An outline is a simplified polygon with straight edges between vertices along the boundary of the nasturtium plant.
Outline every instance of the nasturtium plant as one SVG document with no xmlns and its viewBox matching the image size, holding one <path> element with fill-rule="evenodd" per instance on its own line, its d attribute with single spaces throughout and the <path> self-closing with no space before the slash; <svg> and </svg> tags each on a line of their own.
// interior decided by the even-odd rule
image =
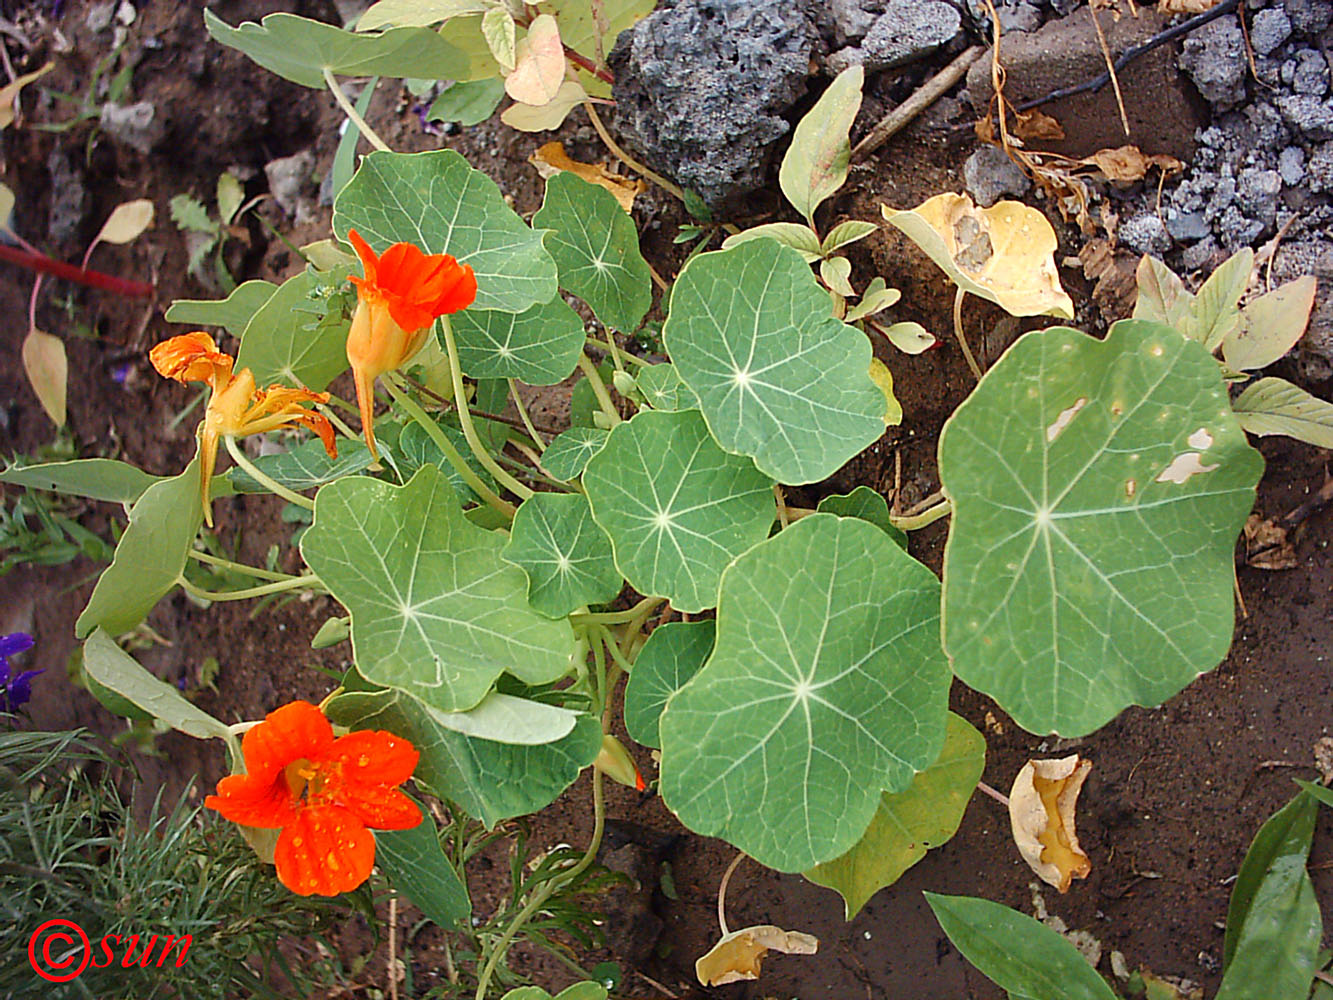
<svg viewBox="0 0 1333 1000">
<path fill-rule="evenodd" d="M 583 321 L 563 299 L 556 297 L 549 301 L 536 304 L 519 313 L 471 308 L 460 313 L 451 320 L 463 373 L 474 378 L 515 378 L 532 385 L 550 385 L 561 381 L 573 371 L 584 346 L 585 334 Z"/>
<path fill-rule="evenodd" d="M 528 601 L 536 610 L 553 618 L 563 617 L 583 606 L 611 601 L 619 594 L 624 582 L 615 564 L 610 540 L 593 519 L 587 499 L 581 494 L 538 493 L 523 502 L 515 516 L 510 540 L 501 554 L 505 560 L 521 568 L 528 577 Z"/>
<path fill-rule="evenodd" d="M 1027 334 L 1014 344 L 946 423 L 939 445 L 940 480 L 955 509 L 944 565 L 943 631 L 945 647 L 961 680 L 995 698 L 1019 725 L 1032 732 L 1080 736 L 1102 726 L 1128 705 L 1156 705 L 1220 662 L 1230 644 L 1233 626 L 1232 550 L 1264 466 L 1237 423 L 1209 352 L 1162 324 L 1130 320 L 1115 324 L 1104 342 L 1063 327 Z"/>
<path fill-rule="evenodd" d="M 271 480 L 298 492 L 313 488 L 349 475 L 361 472 L 371 465 L 372 461 L 368 448 L 360 442 L 350 441 L 341 444 L 337 458 L 330 458 L 319 440 L 310 440 L 282 453 L 255 458 L 254 464 Z M 269 485 L 258 481 L 243 469 L 236 466 L 226 474 L 233 489 L 239 493 L 268 493 Z"/>
<path fill-rule="evenodd" d="M 844 854 L 863 836 L 878 809 L 882 791 L 901 792 L 939 756 L 944 741 L 950 673 L 938 641 L 939 582 L 872 524 L 814 513 L 752 549 L 728 565 L 721 582 L 715 646 L 705 665 L 668 702 L 661 719 L 661 791 L 665 802 L 690 830 L 727 840 L 763 864 L 784 871 L 803 871 Z"/>
<path fill-rule="evenodd" d="M 574 426 L 558 435 L 550 441 L 542 456 L 542 466 L 551 476 L 563 481 L 569 481 L 581 476 L 589 461 L 604 445 L 609 432 L 598 428 Z"/>
<path fill-rule="evenodd" d="M 259 386 L 279 381 L 286 384 L 321 391 L 347 367 L 346 343 L 347 322 L 341 311 L 331 312 L 327 304 L 318 297 L 319 289 L 330 285 L 330 277 L 308 270 L 291 277 L 259 306 L 245 326 L 236 360 L 236 370 L 250 368 Z M 342 284 L 345 272 L 332 279 L 333 284 Z"/>
<path fill-rule="evenodd" d="M 635 373 L 635 383 L 648 405 L 657 410 L 672 411 L 691 409 L 698 409 L 698 399 L 682 381 L 673 364 L 654 364 L 642 367 Z"/>
<path fill-rule="evenodd" d="M 627 732 L 637 743 L 659 749 L 661 745 L 659 727 L 661 714 L 671 696 L 697 673 L 712 652 L 715 636 L 715 624 L 712 619 L 690 622 L 675 622 L 664 624 L 655 629 L 637 656 L 624 696 L 624 715 Z"/>
</svg>

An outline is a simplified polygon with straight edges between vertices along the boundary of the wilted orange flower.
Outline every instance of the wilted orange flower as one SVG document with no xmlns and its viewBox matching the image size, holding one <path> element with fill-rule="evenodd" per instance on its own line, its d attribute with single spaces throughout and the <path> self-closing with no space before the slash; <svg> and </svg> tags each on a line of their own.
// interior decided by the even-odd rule
<svg viewBox="0 0 1333 1000">
<path fill-rule="evenodd" d="M 334 895 L 357 888 L 368 878 L 374 863 L 375 841 L 369 829 L 393 830 L 413 828 L 423 820 L 421 810 L 396 787 L 410 777 L 420 756 L 410 742 L 385 731 L 356 731 L 335 739 L 330 723 L 315 705 L 300 700 L 277 709 L 243 735 L 242 749 L 247 773 L 222 778 L 216 794 L 205 798 L 205 805 L 240 825 L 280 830 L 274 856 L 279 881 L 299 895 Z"/>
<path fill-rule="evenodd" d="M 212 392 L 201 429 L 201 484 L 203 508 L 207 524 L 212 525 L 209 497 L 209 484 L 215 467 L 218 442 L 222 436 L 241 437 L 261 433 L 300 423 L 319 435 L 330 457 L 338 457 L 333 429 L 327 418 L 304 407 L 305 402 L 328 402 L 329 394 L 275 385 L 259 391 L 249 368 L 233 374 L 234 358 L 218 350 L 212 337 L 205 332 L 193 332 L 171 338 L 156 345 L 150 352 L 150 361 L 162 376 L 184 382 L 200 381 L 209 383 Z"/>
<path fill-rule="evenodd" d="M 372 455 L 378 457 L 373 432 L 373 385 L 377 377 L 406 363 L 420 350 L 436 317 L 463 310 L 475 300 L 477 287 L 473 269 L 447 254 L 427 254 L 409 243 L 394 243 L 379 257 L 355 230 L 349 231 L 349 239 L 362 262 L 365 278 L 350 277 L 357 288 L 358 299 L 347 341 L 347 357 L 352 368 L 365 437 Z"/>
</svg>

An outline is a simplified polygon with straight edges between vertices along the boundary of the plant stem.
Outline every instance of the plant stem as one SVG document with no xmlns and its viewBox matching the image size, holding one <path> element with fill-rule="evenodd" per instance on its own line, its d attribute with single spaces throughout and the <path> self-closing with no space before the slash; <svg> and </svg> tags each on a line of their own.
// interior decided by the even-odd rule
<svg viewBox="0 0 1333 1000">
<path fill-rule="evenodd" d="M 604 330 L 608 349 L 614 365 L 617 371 L 623 372 L 625 370 L 621 360 L 621 354 L 615 342 L 614 334 L 610 327 L 604 325 Z"/>
<path fill-rule="evenodd" d="M 38 273 L 46 274 L 131 298 L 147 298 L 153 296 L 156 290 L 154 285 L 124 279 L 93 270 L 78 267 L 52 258 L 41 253 L 9 246 L 0 242 L 0 260 L 18 265 Z"/>
<path fill-rule="evenodd" d="M 476 458 L 498 481 L 523 501 L 533 495 L 533 491 L 504 470 L 491 456 L 479 439 L 467 404 L 457 347 L 448 316 L 441 316 L 440 321 L 450 365 L 450 373 L 454 390 L 454 400 L 464 435 Z"/>
<path fill-rule="evenodd" d="M 517 386 L 517 381 L 513 378 L 508 378 L 507 380 L 511 395 L 516 409 L 519 414 L 525 428 L 533 440 L 539 453 L 544 453 L 546 446 L 545 442 L 537 431 L 523 402 Z"/>
<path fill-rule="evenodd" d="M 685 192 L 678 186 L 645 166 L 622 149 L 612 138 L 591 102 L 585 101 L 583 107 L 599 136 L 608 150 L 630 169 L 640 174 L 683 202 L 686 200 Z"/>
<path fill-rule="evenodd" d="M 488 504 L 511 520 L 515 512 L 514 506 L 501 498 L 485 484 L 448 439 L 438 425 L 429 417 L 421 406 L 397 386 L 392 375 L 387 375 L 383 381 L 391 396 L 425 431 L 431 440 L 441 451 L 450 464 L 472 490 Z"/>
<path fill-rule="evenodd" d="M 780 484 L 774 483 L 773 488 L 776 504 L 779 523 L 784 530 L 789 526 L 790 520 L 782 488 Z"/>
<path fill-rule="evenodd" d="M 310 511 L 315 509 L 314 501 L 278 483 L 261 470 L 247 457 L 230 434 L 223 438 L 226 447 L 235 462 L 248 474 L 271 492 L 288 501 Z"/>
<path fill-rule="evenodd" d="M 652 363 L 636 356 L 625 351 L 618 352 L 622 360 L 639 367 L 649 367 Z M 606 351 L 606 346 L 603 342 L 591 337 L 587 337 L 585 342 L 587 346 L 596 348 L 603 351 Z"/>
<path fill-rule="evenodd" d="M 616 408 L 596 367 L 586 353 L 581 353 L 578 363 L 589 382 L 593 392 L 602 410 L 611 420 L 614 425 L 623 421 Z"/>
<path fill-rule="evenodd" d="M 371 144 L 381 151 L 390 152 L 392 148 L 381 139 L 375 131 L 369 126 L 342 89 L 331 70 L 325 66 L 323 73 L 326 83 L 340 107 L 352 123 Z"/>
<path fill-rule="evenodd" d="M 728 885 L 734 872 L 746 855 L 740 851 L 729 865 L 721 879 L 718 890 L 717 913 L 721 936 L 725 937 L 729 932 L 725 914 L 725 898 Z"/>
<path fill-rule="evenodd" d="M 952 510 L 951 500 L 945 498 L 919 514 L 911 516 L 890 516 L 890 523 L 902 530 L 908 532 L 921 529 L 950 514 Z"/>
<path fill-rule="evenodd" d="M 188 551 L 188 556 L 206 564 L 220 567 L 235 572 L 271 581 L 280 581 L 297 579 L 291 575 L 262 569 L 223 558 L 215 556 L 209 553 L 193 549 Z"/>
<path fill-rule="evenodd" d="M 632 621 L 645 611 L 649 612 L 663 602 L 665 598 L 655 597 L 644 597 L 631 608 L 621 611 L 597 613 L 574 613 L 570 617 L 574 624 L 579 625 L 606 624 L 604 625 L 621 624 Z"/>
<path fill-rule="evenodd" d="M 982 372 L 970 348 L 963 329 L 962 320 L 962 305 L 966 292 L 962 287 L 957 287 L 953 310 L 953 319 L 954 329 L 968 365 L 979 382 L 982 377 Z"/>
<path fill-rule="evenodd" d="M 977 785 L 977 789 L 1006 807 L 1009 806 L 1009 798 L 984 782 L 979 781 Z"/>
<path fill-rule="evenodd" d="M 212 592 L 197 587 L 187 581 L 183 575 L 177 579 L 177 583 L 190 594 L 198 598 L 214 602 L 241 600 L 264 596 L 275 593 L 321 585 L 318 577 L 314 573 L 302 576 L 245 589 L 225 592 Z"/>
</svg>

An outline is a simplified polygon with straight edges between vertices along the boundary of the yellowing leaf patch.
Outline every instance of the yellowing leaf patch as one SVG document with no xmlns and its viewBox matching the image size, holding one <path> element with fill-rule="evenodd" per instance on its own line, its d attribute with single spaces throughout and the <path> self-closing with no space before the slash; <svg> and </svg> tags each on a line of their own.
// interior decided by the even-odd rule
<svg viewBox="0 0 1333 1000">
<path fill-rule="evenodd" d="M 1092 766 L 1092 762 L 1075 755 L 1057 760 L 1030 760 L 1019 772 L 1010 791 L 1009 802 L 1012 835 L 1025 861 L 1041 879 L 1062 893 L 1067 892 L 1073 878 L 1085 879 L 1091 870 L 1091 862 L 1080 846 L 1075 827 L 1075 811 L 1078 796 Z"/>
<path fill-rule="evenodd" d="M 704 986 L 716 986 L 729 983 L 757 979 L 760 974 L 762 961 L 770 950 L 791 954 L 816 954 L 818 947 L 818 939 L 802 932 L 788 931 L 773 925 L 756 925 L 729 933 L 722 937 L 713 948 L 696 962 L 696 975 Z"/>
<path fill-rule="evenodd" d="M 1073 319 L 1073 300 L 1062 290 L 1054 260 L 1057 240 L 1051 225 L 1039 211 L 1014 201 L 1002 201 L 987 209 L 978 209 L 968 195 L 945 193 L 932 197 L 913 210 L 897 211 L 882 207 L 884 218 L 916 242 L 960 288 L 996 303 L 1014 316 L 1049 315 Z"/>
<path fill-rule="evenodd" d="M 555 99 L 565 78 L 565 56 L 556 19 L 548 14 L 543 14 L 534 19 L 525 38 L 517 43 L 513 70 L 505 79 L 505 91 L 515 100 L 528 105 L 543 106 Z"/>
<path fill-rule="evenodd" d="M 626 212 L 631 212 L 635 197 L 647 187 L 642 180 L 636 180 L 611 172 L 604 163 L 592 164 L 580 162 L 569 157 L 560 141 L 552 141 L 538 148 L 528 160 L 544 179 L 561 172 L 570 172 L 586 181 L 604 188 L 611 192 Z"/>
<path fill-rule="evenodd" d="M 28 334 L 22 346 L 22 359 L 28 379 L 44 410 L 58 427 L 63 427 L 66 421 L 67 359 L 63 341 L 56 337 L 33 327 Z"/>
<path fill-rule="evenodd" d="M 118 244 L 125 244 L 131 242 L 144 232 L 152 224 L 154 217 L 154 206 L 151 200 L 139 199 L 119 205 L 111 214 L 98 234 L 97 241 Z"/>
</svg>

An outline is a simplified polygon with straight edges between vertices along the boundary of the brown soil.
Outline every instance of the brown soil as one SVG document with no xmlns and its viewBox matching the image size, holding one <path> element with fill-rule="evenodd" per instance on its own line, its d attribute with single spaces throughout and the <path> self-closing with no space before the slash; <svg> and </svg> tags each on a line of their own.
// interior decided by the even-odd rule
<svg viewBox="0 0 1333 1000">
<path fill-rule="evenodd" d="M 1049 911 L 1124 953 L 1128 963 L 1216 988 L 1229 883 L 1258 824 L 1293 793 L 1292 776 L 1310 777 L 1311 745 L 1328 731 L 1333 645 L 1333 509 L 1309 517 L 1295 539 L 1299 566 L 1286 572 L 1238 571 L 1248 617 L 1240 617 L 1228 660 L 1157 710 L 1132 709 L 1087 740 L 1054 744 L 1017 730 L 989 700 L 958 685 L 952 706 L 988 736 L 987 782 L 1004 791 L 1026 758 L 1076 747 L 1096 765 L 1082 796 L 1079 833 L 1095 869 L 1064 898 L 1044 890 Z M 45 235 L 53 197 L 46 166 L 52 150 L 69 150 L 87 189 L 79 235 L 89 238 L 115 204 L 139 196 L 155 201 L 158 223 L 136 244 L 98 249 L 93 266 L 159 285 L 153 303 L 127 301 L 62 283 L 49 283 L 38 305 L 38 326 L 65 337 L 70 359 L 70 430 L 81 454 L 117 456 L 159 474 L 176 471 L 188 457 L 189 433 L 167 424 L 194 396 L 157 378 L 145 362 L 145 347 L 177 331 L 161 314 L 173 298 L 214 296 L 185 275 L 186 245 L 169 220 L 168 200 L 183 191 L 209 200 L 219 172 L 235 164 L 254 169 L 247 194 L 265 191 L 264 162 L 310 147 L 322 174 L 331 159 L 339 117 L 329 96 L 287 84 L 205 39 L 197 6 L 145 5 L 129 33 L 128 51 L 140 53 L 131 98 L 151 100 L 168 123 L 168 138 L 146 156 L 80 129 L 58 136 L 19 125 L 3 134 L 3 180 L 18 192 L 17 230 L 56 255 L 77 260 L 82 244 L 52 245 Z M 693 962 L 715 938 L 715 893 L 732 848 L 685 833 L 657 799 L 615 788 L 611 816 L 666 835 L 638 855 L 648 892 L 610 917 L 639 928 L 641 971 L 682 997 L 999 998 L 1002 993 L 960 959 L 929 914 L 920 890 L 979 895 L 1032 913 L 1031 874 L 1015 854 L 1003 808 L 979 794 L 970 804 L 959 832 L 846 924 L 839 896 L 799 878 L 742 865 L 731 885 L 730 924 L 773 923 L 818 935 L 821 952 L 810 958 L 771 957 L 761 982 L 702 992 L 694 983 Z M 257 615 L 237 604 L 201 610 L 177 593 L 157 607 L 149 624 L 171 644 L 143 649 L 139 658 L 162 678 L 195 682 L 204 657 L 220 660 L 217 691 L 199 694 L 199 705 L 227 721 L 255 718 L 292 697 L 319 698 L 332 683 L 310 667 L 346 668 L 348 647 L 311 652 L 308 638 L 335 608 L 327 598 L 289 603 Z M 0 631 L 28 630 L 38 637 L 31 725 L 51 729 L 80 725 L 111 734 L 121 725 L 64 678 L 66 660 L 78 648 L 71 629 L 98 568 L 84 561 L 60 568 L 21 567 L 0 581 Z M 810 496 L 863 483 L 890 493 L 900 460 L 902 503 L 909 506 L 938 487 L 933 454 L 940 426 L 973 383 L 952 340 L 915 358 L 878 343 L 875 351 L 891 368 L 907 420 Z M 918 127 L 883 148 L 826 211 L 834 218 L 877 218 L 880 201 L 906 207 L 942 190 L 957 190 L 970 140 L 942 140 Z M 518 135 L 493 121 L 443 140 L 422 134 L 397 89 L 382 85 L 370 117 L 398 150 L 456 146 L 529 213 L 540 205 L 541 183 L 525 158 L 549 136 Z M 76 1 L 58 21 L 72 50 L 54 52 L 54 33 L 29 10 L 12 11 L 37 44 L 33 53 L 8 45 L 18 73 L 54 57 L 56 70 L 24 98 L 28 122 L 59 121 L 67 112 L 32 98 L 43 87 L 77 93 L 110 43 L 84 26 L 86 6 Z M 918 320 L 938 334 L 950 329 L 951 292 L 940 273 L 900 236 L 886 232 L 857 246 L 856 275 L 885 274 L 904 294 L 894 318 Z M 1291 511 L 1322 483 L 1328 454 L 1283 440 L 1269 440 L 1257 511 L 1268 517 Z M 52 436 L 17 363 L 25 322 L 14 319 L 6 332 L 0 448 L 34 455 Z M 253 562 L 277 544 L 289 566 L 296 560 L 274 501 L 239 498 L 217 505 L 219 536 Z M 168 733 L 141 765 L 148 787 L 211 786 L 223 773 L 220 749 Z M 655 190 L 636 209 L 648 259 L 668 277 L 678 268 L 683 250 L 669 242 L 684 215 Z M 228 259 L 237 277 L 282 278 L 294 268 L 294 256 L 256 222 L 249 222 Z M 536 820 L 534 845 L 587 842 L 589 813 L 586 778 Z M 1021 329 L 990 307 L 970 300 L 965 321 L 992 360 Z M 1333 818 L 1322 814 L 1312 862 L 1318 897 L 1333 905 Z M 21 318 L 32 286 L 28 275 L 6 265 L 0 278 L 0 311 Z M 328 208 L 297 232 L 272 202 L 259 212 L 296 245 L 327 234 Z M 603 158 L 587 122 L 577 113 L 561 134 L 575 157 Z M 912 553 L 938 571 L 947 529 L 941 523 L 912 536 Z M 437 982 L 442 962 L 427 933 L 413 953 L 417 984 Z M 276 9 L 252 0 L 223 0 L 213 9 L 231 24 Z M 626 972 L 624 997 L 662 996 L 649 981 Z M 1084 284 L 1066 269 L 1085 326 L 1093 326 Z M 326 4 L 289 2 L 280 8 L 335 21 Z M 496 876 L 481 870 L 473 887 L 485 912 Z M 669 863 L 677 899 L 654 887 L 659 862 Z M 383 987 L 383 960 L 377 957 L 360 981 Z M 88 504 L 86 523 L 105 526 L 109 512 Z M 1063 229 L 1061 254 L 1077 253 L 1081 239 Z M 883 103 L 871 93 L 865 120 Z M 366 947 L 353 928 L 347 948 Z"/>
</svg>

